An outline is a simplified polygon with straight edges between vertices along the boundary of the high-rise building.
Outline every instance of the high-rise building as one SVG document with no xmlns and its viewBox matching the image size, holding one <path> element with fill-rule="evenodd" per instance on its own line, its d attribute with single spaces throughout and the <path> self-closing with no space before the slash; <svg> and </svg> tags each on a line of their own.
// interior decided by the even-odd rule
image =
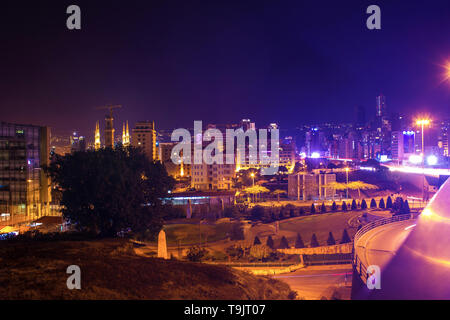
<svg viewBox="0 0 450 320">
<path fill-rule="evenodd" d="M 113 116 L 111 111 L 110 114 L 105 116 L 105 131 L 104 129 L 105 135 L 105 147 L 113 148 L 114 146 L 114 135 L 115 131 L 113 122 L 114 120 Z"/>
<path fill-rule="evenodd" d="M 366 124 L 366 115 L 365 110 L 363 106 L 358 106 L 356 109 L 356 127 L 364 127 Z"/>
<path fill-rule="evenodd" d="M 380 95 L 376 97 L 376 116 L 380 118 L 387 116 L 386 109 L 386 97 L 382 94 L 380 94 Z"/>
<path fill-rule="evenodd" d="M 156 139 L 156 134 L 154 122 L 150 121 L 144 121 L 142 122 L 137 122 L 132 130 L 131 145 L 134 147 L 142 148 L 144 152 L 150 161 L 155 161 L 159 159 L 158 155 Z"/>
<path fill-rule="evenodd" d="M 41 167 L 49 164 L 50 148 L 50 128 L 32 125 L 23 125 L 0 122 L 0 211 L 6 220 L 14 218 L 14 222 L 30 220 L 50 214 L 50 204 L 51 200 L 50 187 L 50 180 Z"/>
</svg>

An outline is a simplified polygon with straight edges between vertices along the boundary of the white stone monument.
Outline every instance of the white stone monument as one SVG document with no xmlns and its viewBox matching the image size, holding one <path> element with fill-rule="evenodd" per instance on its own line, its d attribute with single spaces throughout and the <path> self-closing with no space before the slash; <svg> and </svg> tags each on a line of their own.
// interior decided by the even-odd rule
<svg viewBox="0 0 450 320">
<path fill-rule="evenodd" d="M 159 232 L 158 239 L 158 252 L 157 257 L 160 258 L 166 259 L 170 258 L 168 256 L 167 248 L 166 237 L 164 230 L 162 230 Z"/>
</svg>

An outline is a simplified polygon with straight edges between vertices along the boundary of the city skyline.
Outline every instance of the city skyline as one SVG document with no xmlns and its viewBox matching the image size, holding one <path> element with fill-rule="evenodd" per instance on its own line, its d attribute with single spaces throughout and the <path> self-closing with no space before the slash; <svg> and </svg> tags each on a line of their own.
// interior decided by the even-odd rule
<svg viewBox="0 0 450 320">
<path fill-rule="evenodd" d="M 0 54 L 4 72 L 2 100 L 3 108 L 9 108 L 3 120 L 21 123 L 35 123 L 56 128 L 74 128 L 88 136 L 95 122 L 103 119 L 104 113 L 94 109 L 99 106 L 118 103 L 124 106 L 116 115 L 116 122 L 151 120 L 161 129 L 185 127 L 195 120 L 213 123 L 229 123 L 234 119 L 251 118 L 257 123 L 275 122 L 290 128 L 306 123 L 345 122 L 356 107 L 363 106 L 369 116 L 375 108 L 374 97 L 382 92 L 387 98 L 387 106 L 392 112 L 405 113 L 410 109 L 446 118 L 450 96 L 449 83 L 443 83 L 443 66 L 448 60 L 449 44 L 441 30 L 450 29 L 445 14 L 449 2 L 439 1 L 424 8 L 415 3 L 408 4 L 408 14 L 403 14 L 404 5 L 380 1 L 383 8 L 382 30 L 370 31 L 365 26 L 365 4 L 352 5 L 336 3 L 319 6 L 288 1 L 275 7 L 271 3 L 249 4 L 214 3 L 207 6 L 196 4 L 174 6 L 149 4 L 133 7 L 117 7 L 81 2 L 83 20 L 80 32 L 71 32 L 65 28 L 65 5 L 31 4 L 24 9 L 10 5 L 6 7 L 7 17 L 1 21 L 9 50 Z M 24 20 L 37 28 L 17 28 Z"/>
</svg>

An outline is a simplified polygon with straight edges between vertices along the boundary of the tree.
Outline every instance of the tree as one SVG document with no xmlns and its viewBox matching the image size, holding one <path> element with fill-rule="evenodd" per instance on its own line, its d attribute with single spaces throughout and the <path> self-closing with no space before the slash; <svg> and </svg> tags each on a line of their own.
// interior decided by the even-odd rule
<svg viewBox="0 0 450 320">
<path fill-rule="evenodd" d="M 408 214 L 410 213 L 410 209 L 409 205 L 408 200 L 405 200 L 403 203 L 402 210 L 402 214 Z"/>
<path fill-rule="evenodd" d="M 289 244 L 288 241 L 285 236 L 282 236 L 282 237 L 280 241 L 279 249 L 287 249 L 289 248 Z"/>
<path fill-rule="evenodd" d="M 361 203 L 361 209 L 367 209 L 367 204 L 365 200 L 363 199 Z"/>
<path fill-rule="evenodd" d="M 268 246 L 260 244 L 250 247 L 249 255 L 259 260 L 262 260 L 269 257 L 271 253 L 272 250 Z"/>
<path fill-rule="evenodd" d="M 342 211 L 347 211 L 348 210 L 347 207 L 346 203 L 344 200 L 342 203 Z"/>
<path fill-rule="evenodd" d="M 351 206 L 351 210 L 357 210 L 357 205 L 355 199 L 353 199 Z"/>
<path fill-rule="evenodd" d="M 167 173 L 163 165 L 158 162 L 150 162 L 142 151 L 136 148 L 119 146 L 114 149 L 110 148 L 101 149 L 96 151 L 76 152 L 64 156 L 54 155 L 49 166 L 44 169 L 52 180 L 58 193 L 61 197 L 60 203 L 63 215 L 77 230 L 94 233 L 100 236 L 109 237 L 116 237 L 119 233 L 143 239 L 147 238 L 151 239 L 155 237 L 161 229 L 167 206 L 162 200 L 174 186 L 174 181 Z"/>
<path fill-rule="evenodd" d="M 335 245 L 336 243 L 336 242 L 333 236 L 332 232 L 329 232 L 329 236 L 327 240 L 327 245 L 332 246 L 330 245 Z"/>
<path fill-rule="evenodd" d="M 284 190 L 278 189 L 274 191 L 273 190 L 273 195 L 277 196 L 277 202 L 280 202 L 280 196 L 281 194 L 285 194 L 288 193 Z"/>
<path fill-rule="evenodd" d="M 381 209 L 385 209 L 386 206 L 383 198 L 381 198 L 379 202 L 379 208 Z"/>
<path fill-rule="evenodd" d="M 295 243 L 295 248 L 304 248 L 305 246 L 301 237 L 299 233 L 297 233 L 297 235 Z"/>
<path fill-rule="evenodd" d="M 358 193 L 360 199 L 361 197 L 361 190 L 377 189 L 379 188 L 375 185 L 366 183 L 358 180 L 359 181 L 353 181 L 348 183 L 347 186 L 349 189 L 354 190 L 358 190 Z"/>
<path fill-rule="evenodd" d="M 239 216 L 239 211 L 237 207 L 235 206 L 229 206 L 231 207 L 226 207 L 224 210 L 224 217 L 226 217 L 230 218 Z"/>
<path fill-rule="evenodd" d="M 342 244 L 351 242 L 351 240 L 346 229 L 344 229 L 342 236 L 341 241 L 340 243 Z"/>
<path fill-rule="evenodd" d="M 289 213 L 290 217 L 295 217 L 296 216 L 295 212 L 293 208 L 291 208 L 290 210 L 289 208 Z"/>
<path fill-rule="evenodd" d="M 254 241 L 255 242 L 252 244 L 257 245 L 261 244 L 261 242 L 258 236 L 255 236 Z"/>
<path fill-rule="evenodd" d="M 274 247 L 274 242 L 271 236 L 270 235 L 267 239 L 266 244 L 269 248 L 273 249 Z"/>
<path fill-rule="evenodd" d="M 310 248 L 311 247 L 318 247 L 319 245 L 317 238 L 314 232 L 311 238 Z"/>
<path fill-rule="evenodd" d="M 388 196 L 386 204 L 386 209 L 392 209 L 393 205 L 392 200 L 390 196 Z"/>
<path fill-rule="evenodd" d="M 312 213 L 310 214 L 315 214 L 316 212 L 315 208 L 314 203 L 312 203 L 310 212 Z"/>
<path fill-rule="evenodd" d="M 321 213 L 326 213 L 326 207 L 324 203 L 324 201 L 321 206 Z"/>
<path fill-rule="evenodd" d="M 336 202 L 333 201 L 331 209 L 332 213 L 333 212 L 337 211 L 337 207 Z"/>
<path fill-rule="evenodd" d="M 263 218 L 264 214 L 264 208 L 262 206 L 256 205 L 251 210 L 251 220 L 261 220 Z"/>
<path fill-rule="evenodd" d="M 370 208 L 372 209 L 377 208 L 377 206 L 376 202 L 374 198 L 373 197 L 370 203 Z"/>
<path fill-rule="evenodd" d="M 274 221 L 278 220 L 278 219 L 275 213 L 273 211 L 271 214 L 271 220 Z"/>
<path fill-rule="evenodd" d="M 255 197 L 256 197 L 261 193 L 269 193 L 270 191 L 270 190 L 266 188 L 259 185 L 253 185 L 255 186 L 248 187 L 244 189 L 244 192 L 250 194 L 251 194 Z"/>
<path fill-rule="evenodd" d="M 333 193 L 333 199 L 336 190 L 341 191 L 346 190 L 347 188 L 347 184 L 343 183 L 339 183 L 339 182 L 334 181 L 325 185 L 325 188 L 329 188 L 333 189 L 332 195 Z"/>
</svg>

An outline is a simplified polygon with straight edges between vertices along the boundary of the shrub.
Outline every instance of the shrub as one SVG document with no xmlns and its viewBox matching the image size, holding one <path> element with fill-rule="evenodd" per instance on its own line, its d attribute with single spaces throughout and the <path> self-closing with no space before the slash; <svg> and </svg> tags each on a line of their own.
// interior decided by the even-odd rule
<svg viewBox="0 0 450 320">
<path fill-rule="evenodd" d="M 295 217 L 295 213 L 294 209 L 290 209 L 289 213 L 290 215 L 290 217 Z"/>
<path fill-rule="evenodd" d="M 324 201 L 321 206 L 321 213 L 326 213 L 326 207 L 324 203 Z"/>
<path fill-rule="evenodd" d="M 270 236 L 267 238 L 266 245 L 272 249 L 274 248 L 274 242 L 271 236 Z"/>
<path fill-rule="evenodd" d="M 234 245 L 229 247 L 225 249 L 225 251 L 227 255 L 236 259 L 237 259 L 241 258 L 244 254 L 244 252 L 243 248 L 239 246 Z"/>
<path fill-rule="evenodd" d="M 207 254 L 207 250 L 199 247 L 200 246 L 195 246 L 190 248 L 186 256 L 188 260 L 194 262 L 198 262 L 202 260 Z"/>
<path fill-rule="evenodd" d="M 353 199 L 351 206 L 351 210 L 357 210 L 357 205 L 355 199 Z"/>
<path fill-rule="evenodd" d="M 340 243 L 342 244 L 351 242 L 351 240 L 346 229 L 344 229 L 342 236 L 341 241 Z"/>
<path fill-rule="evenodd" d="M 297 237 L 295 243 L 295 248 L 304 248 L 305 246 L 303 241 L 299 233 L 297 233 Z"/>
<path fill-rule="evenodd" d="M 361 203 L 361 209 L 367 209 L 367 204 L 365 200 L 363 199 Z"/>
<path fill-rule="evenodd" d="M 289 248 L 289 244 L 288 241 L 285 236 L 282 236 L 279 247 L 279 249 L 287 249 Z"/>
<path fill-rule="evenodd" d="M 386 208 L 386 206 L 383 198 L 381 198 L 379 202 L 379 208 L 384 209 Z"/>
<path fill-rule="evenodd" d="M 377 208 L 377 206 L 376 202 L 374 198 L 373 197 L 370 203 L 370 208 L 372 209 Z"/>
<path fill-rule="evenodd" d="M 333 236 L 332 232 L 329 232 L 329 236 L 327 240 L 327 245 L 335 245 L 336 243 L 336 242 Z"/>
<path fill-rule="evenodd" d="M 255 236 L 254 241 L 255 242 L 252 244 L 257 245 L 261 244 L 261 242 L 258 236 Z"/>
<path fill-rule="evenodd" d="M 251 247 L 249 252 L 250 256 L 259 260 L 261 260 L 269 257 L 272 251 L 268 246 L 260 244 L 259 244 Z"/>
<path fill-rule="evenodd" d="M 392 209 L 393 205 L 392 200 L 390 196 L 388 196 L 386 204 L 386 208 L 388 209 Z"/>
<path fill-rule="evenodd" d="M 274 221 L 278 220 L 278 219 L 275 213 L 273 211 L 271 214 L 271 220 Z"/>
<path fill-rule="evenodd" d="M 342 211 L 347 211 L 348 209 L 347 210 L 347 205 L 345 201 L 343 201 L 342 206 Z"/>
<path fill-rule="evenodd" d="M 318 247 L 319 245 L 317 238 L 314 232 L 311 238 L 310 248 L 311 247 Z"/>
<path fill-rule="evenodd" d="M 409 205 L 408 200 L 405 200 L 403 203 L 403 205 L 401 210 L 402 214 L 408 214 L 410 213 L 410 209 Z"/>
<path fill-rule="evenodd" d="M 299 210 L 299 215 L 301 216 L 305 215 L 305 211 L 303 207 L 302 206 Z"/>
<path fill-rule="evenodd" d="M 314 203 L 312 203 L 310 212 L 312 213 L 310 214 L 315 214 L 316 212 L 315 208 Z"/>
<path fill-rule="evenodd" d="M 251 210 L 251 220 L 261 220 L 263 218 L 264 214 L 264 208 L 262 206 L 256 205 Z"/>
<path fill-rule="evenodd" d="M 332 213 L 333 212 L 337 211 L 337 207 L 336 202 L 333 201 L 333 202 L 331 209 Z"/>
<path fill-rule="evenodd" d="M 239 211 L 237 207 L 235 206 L 230 206 L 225 208 L 223 213 L 224 217 L 232 218 L 234 217 L 238 217 L 239 215 Z"/>
</svg>

